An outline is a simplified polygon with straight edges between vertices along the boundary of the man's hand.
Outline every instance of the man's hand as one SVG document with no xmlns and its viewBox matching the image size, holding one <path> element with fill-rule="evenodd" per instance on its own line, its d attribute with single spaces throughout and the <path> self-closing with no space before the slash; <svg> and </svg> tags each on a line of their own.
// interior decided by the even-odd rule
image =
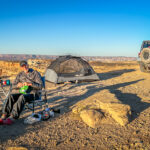
<svg viewBox="0 0 150 150">
<path fill-rule="evenodd" d="M 32 83 L 25 82 L 24 81 L 23 86 L 32 86 Z"/>
<path fill-rule="evenodd" d="M 17 85 L 18 88 L 19 86 L 19 88 L 23 86 L 23 85 L 20 81 Z"/>
</svg>

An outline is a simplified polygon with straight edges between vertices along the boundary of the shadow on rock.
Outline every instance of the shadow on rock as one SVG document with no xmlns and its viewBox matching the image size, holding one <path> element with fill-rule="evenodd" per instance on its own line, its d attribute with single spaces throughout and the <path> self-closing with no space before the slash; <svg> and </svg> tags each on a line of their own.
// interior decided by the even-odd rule
<svg viewBox="0 0 150 150">
<path fill-rule="evenodd" d="M 114 93 L 118 100 L 119 100 L 124 104 L 129 105 L 131 109 L 131 114 L 130 121 L 131 121 L 138 117 L 140 113 L 146 109 L 150 106 L 150 103 L 142 102 L 140 96 L 139 98 L 136 94 L 128 93 L 123 93 L 119 90 L 115 89 L 110 89 L 110 91 L 113 95 Z"/>
</svg>

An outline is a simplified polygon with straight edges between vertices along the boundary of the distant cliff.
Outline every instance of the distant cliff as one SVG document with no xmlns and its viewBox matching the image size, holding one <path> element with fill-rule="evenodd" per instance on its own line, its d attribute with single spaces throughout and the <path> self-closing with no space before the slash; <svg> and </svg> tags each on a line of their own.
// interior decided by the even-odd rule
<svg viewBox="0 0 150 150">
<path fill-rule="evenodd" d="M 0 54 L 0 60 L 15 61 L 25 60 L 32 59 L 54 59 L 58 56 L 46 55 L 36 55 L 22 54 Z"/>
<path fill-rule="evenodd" d="M 57 58 L 59 56 L 55 55 L 37 55 L 21 54 L 0 54 L 0 60 L 15 61 L 25 60 L 32 59 L 50 59 L 52 60 Z M 120 57 L 118 56 L 114 57 L 100 56 L 80 56 L 83 58 L 87 60 L 88 61 L 135 61 L 136 59 L 136 57 L 126 57 L 120 56 Z"/>
</svg>

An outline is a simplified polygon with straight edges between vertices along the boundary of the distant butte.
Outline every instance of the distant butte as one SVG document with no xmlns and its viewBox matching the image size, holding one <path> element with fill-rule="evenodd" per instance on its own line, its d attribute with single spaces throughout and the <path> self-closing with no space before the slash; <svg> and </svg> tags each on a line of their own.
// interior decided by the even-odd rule
<svg viewBox="0 0 150 150">
<path fill-rule="evenodd" d="M 55 59 L 59 56 L 57 55 L 36 55 L 32 54 L 34 55 L 30 54 L 0 54 L 0 60 L 13 61 L 19 61 L 25 59 L 23 60 L 34 59 Z M 135 57 L 131 57 L 117 56 L 113 57 L 115 56 L 110 57 L 112 56 L 80 56 L 83 58 L 89 61 L 136 61 L 137 58 Z"/>
</svg>

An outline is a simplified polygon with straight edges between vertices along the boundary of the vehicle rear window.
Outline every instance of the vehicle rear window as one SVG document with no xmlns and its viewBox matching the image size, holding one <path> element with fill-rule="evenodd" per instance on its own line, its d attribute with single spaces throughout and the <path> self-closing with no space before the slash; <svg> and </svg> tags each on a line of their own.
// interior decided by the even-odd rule
<svg viewBox="0 0 150 150">
<path fill-rule="evenodd" d="M 146 48 L 150 46 L 150 43 L 145 43 L 143 46 L 143 48 Z"/>
</svg>

